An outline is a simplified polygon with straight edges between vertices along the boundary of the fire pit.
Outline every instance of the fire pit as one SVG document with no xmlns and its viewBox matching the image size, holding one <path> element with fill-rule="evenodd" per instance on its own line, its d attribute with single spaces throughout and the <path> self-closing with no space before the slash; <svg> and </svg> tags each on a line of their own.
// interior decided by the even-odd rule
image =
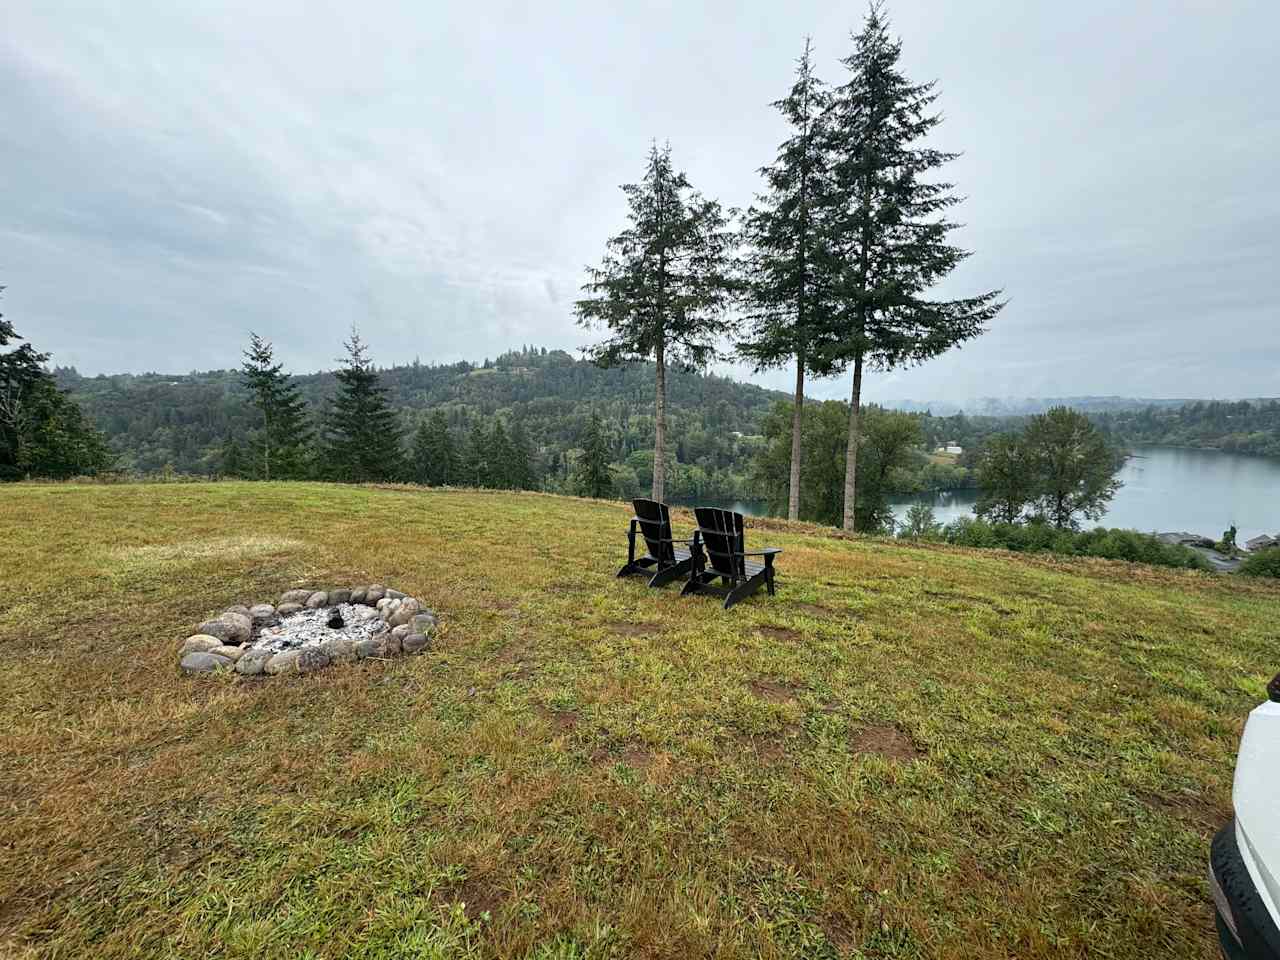
<svg viewBox="0 0 1280 960">
<path fill-rule="evenodd" d="M 188 674 L 232 669 L 245 676 L 309 672 L 334 664 L 420 653 L 428 648 L 437 628 L 438 618 L 417 599 L 377 584 L 353 590 L 339 589 L 328 591 L 304 589 L 285 591 L 277 605 L 233 606 L 217 617 L 202 623 L 195 634 L 184 640 L 179 650 L 180 668 Z"/>
</svg>

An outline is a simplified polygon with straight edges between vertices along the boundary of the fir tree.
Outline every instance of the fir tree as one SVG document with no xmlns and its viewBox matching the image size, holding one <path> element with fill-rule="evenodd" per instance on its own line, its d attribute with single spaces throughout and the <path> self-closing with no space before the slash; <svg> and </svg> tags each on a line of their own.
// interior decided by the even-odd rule
<svg viewBox="0 0 1280 960">
<path fill-rule="evenodd" d="M 419 423 L 413 442 L 413 474 L 416 482 L 433 486 L 447 485 L 458 480 L 458 462 L 453 442 L 444 413 L 439 409 Z"/>
<path fill-rule="evenodd" d="M 301 478 L 307 474 L 308 451 L 313 434 L 307 420 L 307 407 L 296 384 L 284 373 L 282 364 L 274 363 L 272 344 L 251 331 L 250 347 L 244 353 L 241 376 L 253 399 L 261 424 L 255 438 L 257 448 L 253 458 L 257 474 L 264 480 Z"/>
<path fill-rule="evenodd" d="M 510 433 L 510 444 L 511 454 L 509 475 L 513 489 L 531 489 L 534 485 L 533 481 L 532 458 L 528 438 L 522 421 L 516 419 Z"/>
<path fill-rule="evenodd" d="M 494 416 L 487 442 L 488 449 L 487 456 L 489 467 L 489 486 L 500 489 L 512 489 L 514 485 L 512 473 L 512 447 L 501 416 Z"/>
<path fill-rule="evenodd" d="M 224 442 L 221 453 L 221 472 L 224 477 L 239 478 L 244 474 L 243 456 L 240 446 L 234 437 L 229 435 Z"/>
<path fill-rule="evenodd" d="M 328 477 L 341 482 L 393 481 L 400 478 L 404 466 L 395 414 L 388 402 L 377 372 L 367 354 L 367 347 L 353 326 L 350 340 L 344 343 L 347 353 L 343 368 L 337 371 L 338 389 L 330 403 L 324 425 L 323 449 L 324 469 Z"/>
<path fill-rule="evenodd" d="M 656 370 L 654 460 L 652 496 L 659 501 L 664 497 L 666 426 L 666 371 L 668 361 L 691 367 L 702 367 L 717 357 L 716 340 L 727 331 L 725 315 L 734 288 L 729 269 L 729 253 L 733 240 L 718 202 L 703 199 L 692 188 L 685 174 L 673 169 L 669 146 L 661 150 L 653 145 L 642 183 L 623 185 L 629 207 L 629 227 L 609 241 L 600 267 L 589 270 L 589 278 L 582 288 L 587 296 L 577 302 L 575 311 L 582 327 L 608 329 L 610 337 L 586 350 L 600 366 L 653 359 Z"/>
<path fill-rule="evenodd" d="M 485 429 L 483 420 L 478 419 L 472 427 L 467 441 L 463 467 L 464 482 L 474 487 L 483 488 L 491 485 L 491 471 L 489 457 L 489 436 Z"/>
<path fill-rule="evenodd" d="M 582 453 L 578 464 L 577 481 L 580 493 L 584 496 L 596 498 L 606 498 L 612 495 L 613 481 L 610 465 L 608 442 L 599 416 L 593 412 L 588 422 L 582 441 Z"/>
<path fill-rule="evenodd" d="M 848 72 L 847 82 L 834 91 L 822 125 L 833 196 L 832 216 L 825 226 L 831 247 L 841 263 L 833 291 L 836 305 L 830 334 L 814 347 L 820 363 L 853 370 L 842 525 L 851 531 L 856 525 L 857 458 L 860 445 L 861 390 L 864 367 L 888 369 L 922 362 L 980 334 L 1002 307 L 996 291 L 954 301 L 928 300 L 924 294 L 969 255 L 946 241 L 955 224 L 946 218 L 946 211 L 959 202 L 949 183 L 925 181 L 924 177 L 956 157 L 922 143 L 942 118 L 931 110 L 936 99 L 935 83 L 912 84 L 899 69 L 901 42 L 890 38 L 880 2 L 873 2 L 851 54 L 842 61 Z"/>
<path fill-rule="evenodd" d="M 795 388 L 792 415 L 788 518 L 798 520 L 800 507 L 803 411 L 805 374 L 830 375 L 832 363 L 810 345 L 820 331 L 831 328 L 832 273 L 835 265 L 824 224 L 830 195 L 823 145 L 822 121 L 830 96 L 812 70 L 810 43 L 807 39 L 789 95 L 773 104 L 786 120 L 792 133 L 780 146 L 775 161 L 761 170 L 769 190 L 746 212 L 742 237 L 747 250 L 746 316 L 750 324 L 749 338 L 738 345 L 739 353 L 760 371 L 795 360 Z"/>
</svg>

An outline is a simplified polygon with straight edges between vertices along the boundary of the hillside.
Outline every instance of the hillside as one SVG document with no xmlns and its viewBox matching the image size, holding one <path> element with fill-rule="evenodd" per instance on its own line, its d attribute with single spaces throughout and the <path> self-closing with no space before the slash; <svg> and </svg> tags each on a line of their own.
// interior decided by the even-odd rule
<svg viewBox="0 0 1280 960">
<path fill-rule="evenodd" d="M 802 525 L 756 521 L 750 543 L 782 546 L 777 598 L 757 597 L 726 613 L 713 601 L 613 577 L 625 554 L 623 505 L 531 494 L 277 484 L 223 483 L 97 486 L 11 485 L 0 521 L 0 580 L 14 586 L 0 612 L 0 805 L 0 956 L 444 957 L 692 957 L 1205 958 L 1217 956 L 1204 869 L 1209 833 L 1228 816 L 1233 758 L 1242 721 L 1280 661 L 1273 625 L 1280 589 L 1205 575 L 836 537 Z M 232 603 L 270 599 L 297 585 L 394 582 L 442 613 L 443 632 L 429 653 L 401 660 L 369 660 L 294 678 L 182 677 L 174 650 L 197 622 Z"/>
<path fill-rule="evenodd" d="M 537 450 L 539 473 L 563 471 L 565 453 L 576 447 L 593 409 L 606 420 L 620 464 L 639 453 L 633 468 L 643 471 L 652 461 L 654 369 L 650 363 L 605 370 L 560 351 L 528 349 L 477 364 L 393 366 L 380 371 L 392 404 L 401 411 L 407 435 L 421 411 L 442 406 L 447 411 L 451 429 L 462 439 L 476 421 L 497 414 L 520 421 Z M 86 378 L 69 369 L 56 370 L 59 385 L 69 390 L 106 435 L 126 470 L 154 474 L 168 466 L 178 473 L 208 475 L 220 471 L 223 445 L 229 438 L 245 439 L 257 426 L 238 372 L 225 370 L 181 375 L 108 375 Z M 751 455 L 733 434 L 756 435 L 764 412 L 783 394 L 718 376 L 671 370 L 668 376 L 668 434 L 680 463 L 701 468 L 705 477 L 720 473 L 715 489 L 733 496 Z M 313 413 L 319 417 L 336 384 L 332 372 L 296 377 Z"/>
</svg>

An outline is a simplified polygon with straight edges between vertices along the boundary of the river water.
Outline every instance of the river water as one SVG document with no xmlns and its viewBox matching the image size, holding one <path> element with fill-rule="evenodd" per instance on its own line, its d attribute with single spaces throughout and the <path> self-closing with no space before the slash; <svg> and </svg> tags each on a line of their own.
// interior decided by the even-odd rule
<svg viewBox="0 0 1280 960">
<path fill-rule="evenodd" d="M 1280 535 L 1280 459 L 1257 457 L 1215 451 L 1172 447 L 1137 447 L 1118 475 L 1123 484 L 1099 525 L 1151 532 L 1186 531 L 1218 539 L 1233 522 L 1238 527 L 1237 542 L 1241 544 L 1259 534 Z M 894 514 L 901 520 L 912 503 L 925 502 L 932 506 L 936 518 L 944 524 L 962 516 L 970 516 L 978 492 L 967 490 L 892 503 Z M 766 501 L 743 500 L 720 504 L 750 516 L 766 515 Z"/>
</svg>

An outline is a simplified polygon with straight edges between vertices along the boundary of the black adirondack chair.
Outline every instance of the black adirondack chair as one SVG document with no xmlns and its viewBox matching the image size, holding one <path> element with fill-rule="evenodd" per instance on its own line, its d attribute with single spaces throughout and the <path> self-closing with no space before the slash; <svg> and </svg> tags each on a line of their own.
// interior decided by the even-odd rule
<svg viewBox="0 0 1280 960">
<path fill-rule="evenodd" d="M 686 576 L 692 568 L 691 541 L 673 539 L 668 505 L 650 499 L 638 498 L 632 501 L 635 514 L 630 523 L 628 534 L 628 562 L 617 573 L 618 578 L 633 574 L 652 573 L 649 583 L 649 587 L 658 587 Z M 637 557 L 637 528 L 642 538 L 647 554 Z"/>
<path fill-rule="evenodd" d="M 742 514 L 719 508 L 695 508 L 697 524 L 693 547 L 693 568 L 681 595 L 703 592 L 723 596 L 725 610 L 765 586 L 769 595 L 775 595 L 773 560 L 782 549 L 770 547 L 758 552 L 745 552 L 744 523 Z M 764 563 L 746 559 L 750 557 L 761 557 Z M 714 583 L 719 578 L 721 585 Z"/>
</svg>

